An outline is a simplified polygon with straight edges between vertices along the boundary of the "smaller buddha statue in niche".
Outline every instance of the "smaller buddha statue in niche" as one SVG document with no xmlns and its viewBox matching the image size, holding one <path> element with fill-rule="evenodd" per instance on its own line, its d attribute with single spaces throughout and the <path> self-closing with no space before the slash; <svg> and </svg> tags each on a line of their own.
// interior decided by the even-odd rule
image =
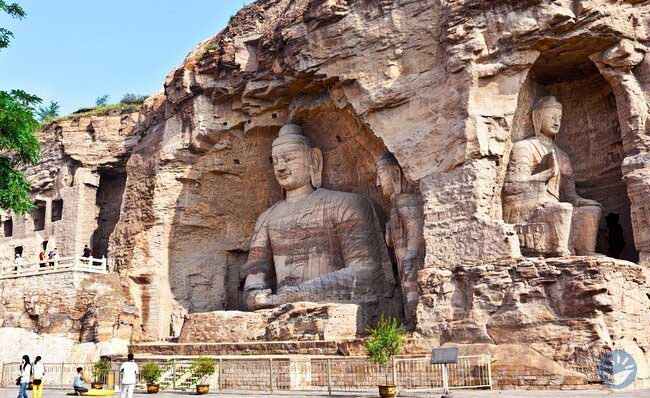
<svg viewBox="0 0 650 398">
<path fill-rule="evenodd" d="M 415 326 L 415 316 L 420 294 L 417 282 L 417 271 L 421 269 L 424 263 L 425 245 L 423 234 L 424 221 L 422 196 L 406 177 L 395 157 L 388 151 L 377 161 L 377 185 L 381 187 L 384 196 L 390 200 L 391 204 L 390 216 L 386 226 L 386 244 L 394 250 L 397 263 L 402 295 L 406 325 L 410 327 Z"/>
<path fill-rule="evenodd" d="M 553 142 L 560 129 L 562 116 L 562 106 L 555 97 L 549 96 L 538 99 L 531 110 L 535 136 L 518 142 L 513 145 L 507 170 L 503 192 L 503 214 L 505 222 L 515 224 L 523 254 L 542 254 L 550 256 L 565 256 L 570 254 L 585 255 L 595 255 L 596 240 L 601 214 L 601 206 L 598 202 L 579 196 L 576 192 L 573 169 L 568 155 Z"/>
<path fill-rule="evenodd" d="M 323 158 L 320 150 L 313 147 L 299 125 L 289 124 L 282 127 L 277 138 L 272 144 L 273 173 L 287 196 L 259 216 L 252 236 L 248 260 L 245 266 L 244 300 L 249 310 L 268 308 L 299 301 L 352 303 L 361 305 L 366 313 L 397 315 L 388 303 L 392 301 L 396 284 L 389 256 L 373 206 L 369 199 L 359 194 L 334 191 L 321 188 Z"/>
</svg>

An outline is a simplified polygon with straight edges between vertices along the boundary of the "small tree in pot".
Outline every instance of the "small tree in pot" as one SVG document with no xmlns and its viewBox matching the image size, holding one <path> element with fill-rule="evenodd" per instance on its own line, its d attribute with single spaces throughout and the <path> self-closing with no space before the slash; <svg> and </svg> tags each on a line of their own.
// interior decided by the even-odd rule
<svg viewBox="0 0 650 398">
<path fill-rule="evenodd" d="M 159 386 L 158 382 L 162 374 L 162 370 L 158 364 L 154 362 L 147 362 L 142 368 L 142 376 L 147 383 L 147 392 L 151 394 L 159 392 Z"/>
<path fill-rule="evenodd" d="M 209 391 L 209 384 L 207 384 L 207 378 L 211 375 L 215 373 L 216 369 L 215 362 L 213 359 L 206 357 L 198 357 L 192 361 L 192 371 L 194 375 L 198 377 L 196 388 L 197 394 L 200 395 L 207 394 Z"/>
<path fill-rule="evenodd" d="M 395 385 L 388 382 L 388 372 L 385 365 L 391 360 L 393 356 L 398 354 L 402 346 L 405 333 L 400 323 L 394 318 L 388 318 L 386 319 L 382 316 L 375 328 L 369 327 L 365 328 L 371 336 L 366 340 L 365 345 L 369 353 L 370 360 L 379 365 L 385 369 L 386 385 L 378 385 L 381 398 L 390 398 L 395 397 L 397 393 Z"/>
<path fill-rule="evenodd" d="M 93 377 L 93 381 L 91 383 L 91 388 L 96 389 L 101 389 L 103 386 L 105 380 L 109 373 L 110 369 L 110 361 L 102 359 L 94 363 L 92 373 Z"/>
</svg>

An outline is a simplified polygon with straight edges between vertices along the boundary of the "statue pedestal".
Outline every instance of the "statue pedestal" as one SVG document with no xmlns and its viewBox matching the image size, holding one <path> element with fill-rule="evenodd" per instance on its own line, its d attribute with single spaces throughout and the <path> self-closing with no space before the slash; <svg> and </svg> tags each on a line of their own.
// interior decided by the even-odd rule
<svg viewBox="0 0 650 398">
<path fill-rule="evenodd" d="M 276 308 L 251 312 L 229 311 L 218 311 L 203 313 L 189 314 L 185 318 L 179 339 L 179 343 L 206 343 L 235 342 L 266 341 L 306 341 L 354 339 L 363 329 L 360 313 L 359 306 L 355 304 L 322 304 L 307 302 L 299 302 L 284 305 Z"/>
</svg>

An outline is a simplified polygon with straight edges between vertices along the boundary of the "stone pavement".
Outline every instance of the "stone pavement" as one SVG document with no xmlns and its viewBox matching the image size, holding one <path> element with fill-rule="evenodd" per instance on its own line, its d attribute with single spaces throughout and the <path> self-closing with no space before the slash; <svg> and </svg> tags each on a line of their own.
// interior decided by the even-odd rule
<svg viewBox="0 0 650 398">
<path fill-rule="evenodd" d="M 452 398 L 570 398 L 598 398 L 602 397 L 615 398 L 650 398 L 650 390 L 637 390 L 621 392 L 615 392 L 611 390 L 587 391 L 507 391 L 468 390 L 452 392 Z M 266 398 L 288 398 L 292 397 L 327 398 L 328 394 L 316 393 L 303 393 L 299 392 L 278 394 L 258 393 L 251 392 L 244 394 L 231 393 L 203 395 L 207 398 L 214 398 L 218 397 L 229 398 L 261 397 Z M 134 397 L 145 398 L 173 398 L 195 396 L 192 394 L 174 393 L 164 393 L 153 395 L 135 393 Z M 400 394 L 401 397 L 418 398 L 439 398 L 442 392 L 424 392 L 422 393 L 412 393 Z M 364 398 L 377 397 L 377 394 L 365 393 L 337 393 L 332 396 L 339 398 Z M 51 389 L 45 389 L 43 398 L 65 398 L 67 391 Z M 14 398 L 17 394 L 17 388 L 0 388 L 0 398 Z M 119 392 L 112 396 L 119 397 Z M 29 396 L 33 397 L 30 391 Z"/>
</svg>

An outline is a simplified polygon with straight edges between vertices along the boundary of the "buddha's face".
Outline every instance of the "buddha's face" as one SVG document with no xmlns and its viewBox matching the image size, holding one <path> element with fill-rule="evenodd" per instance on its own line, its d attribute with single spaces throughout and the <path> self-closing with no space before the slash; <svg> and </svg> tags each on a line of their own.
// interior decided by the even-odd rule
<svg viewBox="0 0 650 398">
<path fill-rule="evenodd" d="M 562 109 L 559 107 L 550 107 L 539 110 L 539 115 L 541 126 L 540 130 L 541 134 L 546 136 L 551 137 L 559 133 L 560 128 L 561 124 L 562 114 Z"/>
<path fill-rule="evenodd" d="M 309 151 L 305 145 L 301 143 L 287 143 L 280 145 L 274 146 L 272 150 L 272 157 L 274 173 L 280 185 L 287 191 L 291 191 L 305 186 L 311 184 Z"/>
<path fill-rule="evenodd" d="M 396 190 L 392 173 L 391 172 L 391 166 L 383 164 L 379 164 L 377 171 L 377 185 L 381 187 L 382 192 L 385 197 L 390 198 L 394 194 Z"/>
</svg>

